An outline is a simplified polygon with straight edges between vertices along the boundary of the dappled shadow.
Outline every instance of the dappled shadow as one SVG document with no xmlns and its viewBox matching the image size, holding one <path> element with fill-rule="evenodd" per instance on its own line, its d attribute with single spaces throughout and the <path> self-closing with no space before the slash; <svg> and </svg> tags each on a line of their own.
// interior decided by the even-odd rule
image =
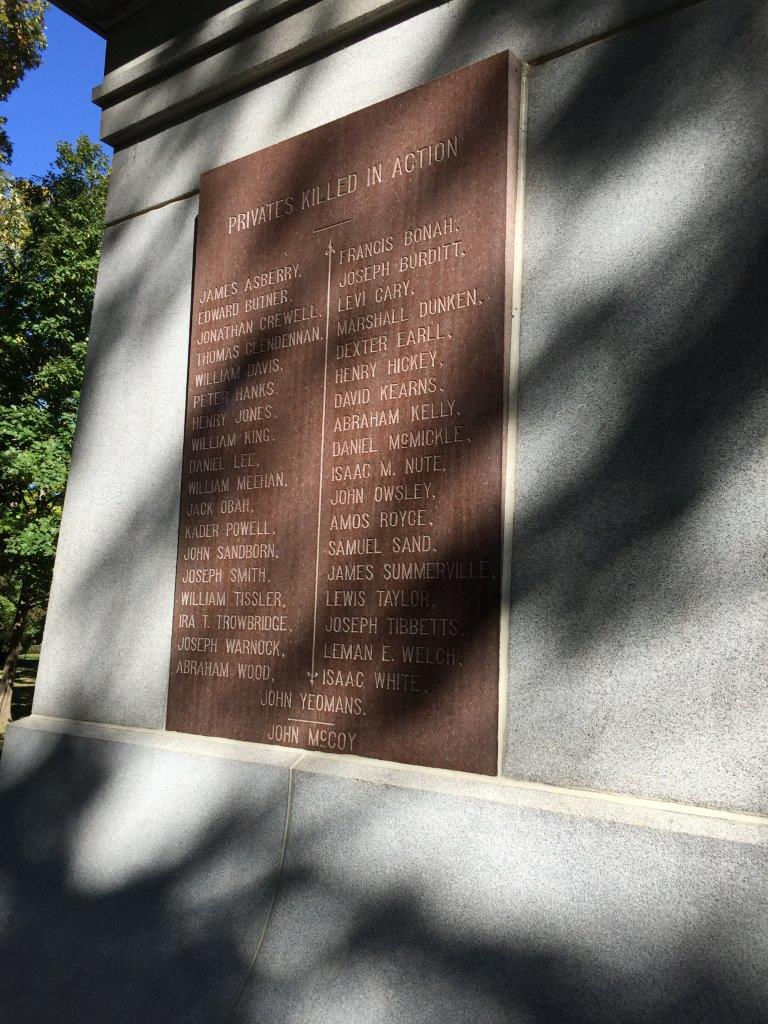
<svg viewBox="0 0 768 1024">
<path fill-rule="evenodd" d="M 655 990 L 647 975 L 638 978 L 632 970 L 632 950 L 621 948 L 615 957 L 601 959 L 575 941 L 559 942 L 546 936 L 543 918 L 533 932 L 520 936 L 513 919 L 494 918 L 497 935 L 472 934 L 474 928 L 437 925 L 433 914 L 422 910 L 424 891 L 400 888 L 382 902 L 351 901 L 356 925 L 340 935 L 338 945 L 321 938 L 318 943 L 325 951 L 322 965 L 308 975 L 295 974 L 278 986 L 270 976 L 270 957 L 265 955 L 249 993 L 249 1020 L 283 1020 L 295 1005 L 301 1008 L 296 1019 L 314 1020 L 319 1007 L 320 1020 L 341 1024 L 351 1020 L 426 1022 L 440 1020 L 508 1024 L 612 1024 L 622 1019 L 657 1024 L 760 1024 L 766 1020 L 762 985 L 752 986 L 753 963 L 747 965 L 737 943 L 722 951 L 719 931 L 682 936 L 670 951 L 676 966 L 664 977 L 661 948 L 644 957 L 644 967 L 655 974 Z M 588 928 L 594 908 L 582 903 Z M 269 1016 L 261 1017 L 264 985 Z"/>
<path fill-rule="evenodd" d="M 137 135 L 137 144 L 116 147 L 113 170 L 122 187 L 110 197 L 107 218 L 116 219 L 197 189 L 201 172 L 326 122 L 330 111 L 338 117 L 509 47 L 520 60 L 531 60 L 615 30 L 638 15 L 652 15 L 680 5 L 663 0 L 521 0 L 511 13 L 505 0 L 427 0 L 399 11 L 394 6 L 385 22 L 362 27 L 341 41 L 305 58 L 298 47 L 285 67 L 214 102 L 206 109 L 201 95 L 200 113 L 178 115 L 168 126 Z M 324 0 L 307 11 L 308 33 L 325 28 L 330 0 Z M 355 89 L 346 88 L 347 76 L 354 76 Z M 314 102 L 321 92 L 325 102 Z"/>
<path fill-rule="evenodd" d="M 764 382 L 760 320 L 764 274 L 764 201 L 759 197 L 761 136 L 748 107 L 734 108 L 734 98 L 752 95 L 761 40 L 760 11 L 743 4 L 717 30 L 744 54 L 739 66 L 712 65 L 708 35 L 713 5 L 697 7 L 537 69 L 532 77 L 512 599 L 509 772 L 514 775 L 750 808 L 762 806 L 766 780 L 753 755 L 760 739 L 738 746 L 739 731 L 765 730 L 742 705 L 738 674 L 751 659 L 757 624 L 753 613 L 727 612 L 735 594 L 748 606 L 754 599 L 759 553 L 749 527 L 761 517 L 756 461 L 766 431 L 758 401 Z M 82 506 L 91 500 L 93 464 L 81 458 L 81 449 L 114 451 L 132 478 L 107 511 L 94 510 L 88 551 L 65 519 L 61 547 L 71 568 L 66 600 L 58 603 L 71 621 L 49 629 L 49 639 L 77 624 L 77 649 L 51 647 L 57 681 L 41 711 L 155 726 L 163 721 L 181 447 L 182 365 L 155 324 L 173 319 L 173 346 L 186 346 L 189 277 L 163 275 L 160 267 L 190 258 L 193 199 L 109 230 L 119 269 L 101 287 L 88 377 L 103 391 L 109 378 L 141 409 L 172 407 L 150 451 L 139 433 L 130 439 L 131 457 L 120 452 L 122 425 L 104 446 L 105 412 L 92 407 L 91 386 L 86 386 L 70 493 L 82 486 Z M 474 39 L 484 20 L 474 4 L 453 26 L 461 40 Z M 123 622 L 121 640 L 103 651 L 100 672 L 85 654 Z M 452 34 L 423 60 L 431 75 L 453 50 Z M 445 559 L 470 560 L 473 537 L 455 538 Z M 471 375 L 458 404 L 473 402 Z M 718 618 L 727 642 L 711 641 Z M 308 93 L 315 61 L 301 77 Z M 73 548 L 84 555 L 73 573 Z"/>
<path fill-rule="evenodd" d="M 765 1021 L 765 935 L 758 926 L 768 908 L 762 883 L 765 849 L 403 790 L 298 773 L 286 857 L 265 944 L 251 966 L 276 882 L 287 793 L 287 770 L 75 737 L 28 733 L 25 747 L 15 750 L 0 799 L 4 827 L 0 841 L 0 944 L 7 967 L 0 979 L 0 997 L 7 1016 L 19 1024 L 99 1022 L 121 1024 L 321 1021 L 325 1024 L 443 1021 L 536 1024 L 760 1024 Z M 201 784 L 214 795 L 201 800 Z"/>
<path fill-rule="evenodd" d="M 275 914 L 246 999 L 251 1019 L 313 1021 L 336 1024 L 352 1020 L 420 1022 L 434 1021 L 608 1024 L 621 1020 L 661 1024 L 765 1021 L 765 985 L 760 966 L 763 935 L 760 924 L 767 903 L 760 879 L 766 853 L 761 849 L 510 808 L 320 776 L 298 770 L 289 845 Z"/>
<path fill-rule="evenodd" d="M 161 751 L 121 748 L 119 744 L 27 732 L 27 746 L 20 758 L 7 748 L 4 757 L 4 788 L 0 796 L 0 919 L 3 923 L 0 943 L 7 966 L 0 981 L 0 1001 L 9 1021 L 154 1021 L 208 1022 L 222 1019 L 245 972 L 260 931 L 275 879 L 287 794 L 287 776 L 264 766 L 257 781 L 240 765 L 182 757 L 180 764 Z"/>
<path fill-rule="evenodd" d="M 765 719 L 759 652 L 764 504 L 759 458 L 764 447 L 766 208 L 763 173 L 765 88 L 758 76 L 765 21 L 758 5 L 738 4 L 713 27 L 711 1 L 648 28 L 537 69 L 532 77 L 512 601 L 509 772 L 521 777 L 765 810 Z M 314 795 L 315 819 L 298 807 L 272 927 L 232 1021 L 518 1021 L 523 1024 L 702 1024 L 766 1021 L 760 859 L 743 846 L 604 832 L 584 821 L 558 831 L 544 814 L 493 822 L 489 808 L 466 815 L 443 803 L 433 822 L 426 804 L 410 819 L 405 800 L 379 818 L 372 798 L 350 808 L 332 788 Z M 115 817 L 93 817 L 107 793 L 129 815 L 142 791 L 165 791 L 164 767 L 133 790 L 114 786 L 115 745 L 59 740 L 28 773 L 7 782 L 2 807 L 2 946 L 27 960 L 3 978 L 10 1020 L 25 1021 L 223 1021 L 248 969 L 274 886 L 285 789 L 278 786 L 257 807 L 217 789 L 194 836 L 166 824 L 173 793 L 91 860 L 81 851 L 117 828 Z M 173 345 L 186 349 L 194 199 L 108 230 L 114 260 L 100 288 L 41 683 L 41 710 L 67 716 L 161 726 L 165 710 L 181 458 L 184 365 Z M 508 5 L 464 4 L 438 49 L 422 59 L 425 78 L 474 53 L 487 18 L 511 18 Z M 179 836 L 173 855 L 137 857 L 127 874 L 120 867 L 144 829 Z M 316 87 L 316 62 L 308 62 L 284 100 L 295 108 Z M 113 428 L 109 406 L 122 390 L 131 415 Z M 446 558 L 471 559 L 472 537 L 456 538 Z M 179 140 L 178 160 L 200 144 L 193 125 Z M 147 425 L 152 397 L 173 412 Z M 198 796 L 211 784 L 207 767 L 195 783 Z M 179 820 L 197 813 L 190 795 Z M 93 478 L 109 485 L 94 497 Z"/>
<path fill-rule="evenodd" d="M 768 139 L 765 130 L 733 98 L 748 96 L 755 112 L 765 104 L 768 88 L 759 73 L 766 24 L 760 8 L 744 5 L 718 25 L 719 34 L 742 53 L 737 69 L 716 66 L 709 57 L 712 26 L 699 6 L 665 21 L 664 32 L 645 29 L 538 69 L 532 79 L 512 604 L 509 772 L 519 776 L 733 807 L 764 808 L 768 780 L 755 755 L 765 736 L 762 679 L 754 673 L 765 637 L 754 610 L 763 593 L 764 489 L 759 482 L 767 429 L 764 330 L 768 207 L 756 188 Z M 596 107 L 595 95 L 612 97 Z"/>
</svg>

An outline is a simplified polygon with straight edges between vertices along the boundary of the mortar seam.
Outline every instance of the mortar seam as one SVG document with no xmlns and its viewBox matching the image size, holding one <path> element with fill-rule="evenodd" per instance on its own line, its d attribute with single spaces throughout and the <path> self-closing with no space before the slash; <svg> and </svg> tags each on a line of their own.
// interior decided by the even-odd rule
<svg viewBox="0 0 768 1024">
<path fill-rule="evenodd" d="M 531 67 L 540 67 L 575 52 L 616 37 L 626 32 L 631 32 L 639 29 L 692 7 L 708 2 L 708 0 L 679 0 L 669 6 L 648 14 L 639 16 L 619 25 L 550 52 L 528 60 L 527 64 Z"/>
<path fill-rule="evenodd" d="M 294 769 L 307 756 L 307 752 L 303 752 L 288 768 L 288 789 L 285 819 L 281 849 L 271 898 L 257 944 L 247 969 L 235 996 L 229 1008 L 222 1019 L 222 1024 L 226 1024 L 231 1021 L 234 1013 L 251 979 L 257 960 L 265 942 L 268 930 L 280 891 L 284 864 L 289 838 L 292 813 L 294 782 Z"/>
<path fill-rule="evenodd" d="M 139 210 L 114 219 L 105 221 L 104 225 L 104 229 L 110 228 L 116 226 L 154 211 L 161 209 L 174 203 L 181 202 L 199 195 L 199 188 L 196 188 L 168 199 L 143 208 Z"/>
</svg>

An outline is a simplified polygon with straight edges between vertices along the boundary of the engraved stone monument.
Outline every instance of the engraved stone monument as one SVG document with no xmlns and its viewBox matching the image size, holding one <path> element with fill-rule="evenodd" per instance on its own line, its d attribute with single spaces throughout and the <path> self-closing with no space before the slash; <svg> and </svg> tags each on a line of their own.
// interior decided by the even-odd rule
<svg viewBox="0 0 768 1024">
<path fill-rule="evenodd" d="M 515 147 L 510 130 L 510 91 L 517 93 L 518 65 L 503 54 L 202 175 L 197 230 L 178 558 L 167 727 L 171 729 L 495 774 L 497 761 L 502 508 L 508 379 L 508 261 Z"/>
<path fill-rule="evenodd" d="M 766 364 L 768 7 L 763 0 L 560 0 L 556 3 L 486 3 L 463 0 L 54 0 L 107 37 L 100 136 L 115 148 L 82 395 L 31 717 L 9 724 L 0 761 L 0 1012 L 12 1024 L 418 1024 L 642 1021 L 657 1024 L 741 1024 L 766 1020 L 768 798 L 765 551 L 768 408 Z"/>
</svg>

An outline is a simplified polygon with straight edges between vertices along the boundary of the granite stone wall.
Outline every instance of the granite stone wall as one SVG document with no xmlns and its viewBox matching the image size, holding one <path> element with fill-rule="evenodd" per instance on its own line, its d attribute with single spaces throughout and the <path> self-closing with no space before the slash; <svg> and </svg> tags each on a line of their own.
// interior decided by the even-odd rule
<svg viewBox="0 0 768 1024">
<path fill-rule="evenodd" d="M 514 777 L 740 809 L 768 811 L 765 540 L 768 523 L 768 385 L 765 335 L 768 198 L 763 182 L 768 139 L 767 9 L 764 3 L 701 3 L 536 67 L 530 81 L 510 670 L 507 772 Z"/>
<path fill-rule="evenodd" d="M 708 0 L 663 12 L 658 3 L 510 7 L 454 1 L 385 20 L 358 38 L 118 150 L 115 157 L 87 376 L 36 698 L 36 713 L 162 729 L 167 685 L 195 193 L 200 172 L 507 47 L 529 60 L 522 319 L 506 773 L 512 777 L 746 810 L 767 809 L 764 592 L 763 575 L 765 380 L 762 334 L 765 200 L 761 171 L 765 142 L 765 6 L 754 0 Z"/>
<path fill-rule="evenodd" d="M 255 26 L 238 21 L 247 5 L 212 4 L 175 41 L 162 18 L 142 53 L 135 19 L 115 35 L 103 88 L 104 132 L 117 139 L 85 384 L 32 719 L 10 726 L 0 772 L 0 948 L 17 966 L 0 977 L 0 1002 L 15 1022 L 204 1022 L 550 1021 L 745 1024 L 765 1020 L 765 862 L 768 821 L 765 542 L 766 531 L 765 186 L 768 12 L 761 0 L 481 2 L 379 4 L 351 2 L 294 6 Z M 525 62 L 523 277 L 504 777 L 495 780 L 169 733 L 165 730 L 197 187 L 201 172 L 507 48 Z"/>
<path fill-rule="evenodd" d="M 0 1004 L 10 1020 L 23 1024 L 102 1022 L 106 1024 L 302 1024 L 490 1022 L 501 1024 L 613 1024 L 622 1019 L 654 1024 L 757 1024 L 766 1018 L 766 821 L 691 813 L 677 808 L 542 790 L 247 744 L 107 726 L 92 726 L 38 717 L 10 727 L 0 780 L 0 951 L 9 968 L 0 974 Z"/>
</svg>

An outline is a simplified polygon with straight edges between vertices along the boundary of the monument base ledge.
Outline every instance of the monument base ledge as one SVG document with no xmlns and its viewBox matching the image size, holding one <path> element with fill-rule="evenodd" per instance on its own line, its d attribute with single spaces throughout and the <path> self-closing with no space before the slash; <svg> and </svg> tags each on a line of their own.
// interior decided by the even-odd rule
<svg viewBox="0 0 768 1024">
<path fill-rule="evenodd" d="M 7 923 L 0 947 L 10 964 L 24 950 L 23 967 L 0 976 L 0 1001 L 10 1021 L 68 1024 L 97 1019 L 105 1024 L 208 1024 L 215 1019 L 264 1024 L 316 1021 L 318 984 L 322 983 L 328 1024 L 384 1019 L 370 1010 L 385 991 L 394 1024 L 462 1019 L 500 1024 L 531 1020 L 524 1006 L 557 1004 L 546 1020 L 566 1019 L 565 1003 L 583 1002 L 578 1019 L 606 1023 L 625 1018 L 627 1004 L 639 1007 L 633 1019 L 658 1020 L 658 1002 L 688 1000 L 681 1024 L 759 1020 L 767 993 L 761 981 L 768 945 L 764 928 L 767 819 L 607 794 L 590 794 L 537 785 L 177 733 L 34 716 L 9 727 L 0 767 L 0 918 Z"/>
<path fill-rule="evenodd" d="M 291 777 L 297 774 L 315 775 L 346 782 L 408 790 L 416 790 L 465 801 L 486 802 L 523 810 L 544 812 L 713 839 L 768 846 L 768 816 L 682 804 L 619 793 L 591 791 L 507 778 L 494 778 L 459 772 L 400 764 L 349 755 L 341 755 L 181 733 L 74 720 L 40 715 L 34 715 L 9 725 L 6 739 L 7 753 L 3 760 L 7 771 L 0 773 L 0 793 L 15 781 L 14 748 L 23 746 L 28 734 L 41 733 L 99 741 L 179 755 L 224 760 L 286 770 Z"/>
</svg>

